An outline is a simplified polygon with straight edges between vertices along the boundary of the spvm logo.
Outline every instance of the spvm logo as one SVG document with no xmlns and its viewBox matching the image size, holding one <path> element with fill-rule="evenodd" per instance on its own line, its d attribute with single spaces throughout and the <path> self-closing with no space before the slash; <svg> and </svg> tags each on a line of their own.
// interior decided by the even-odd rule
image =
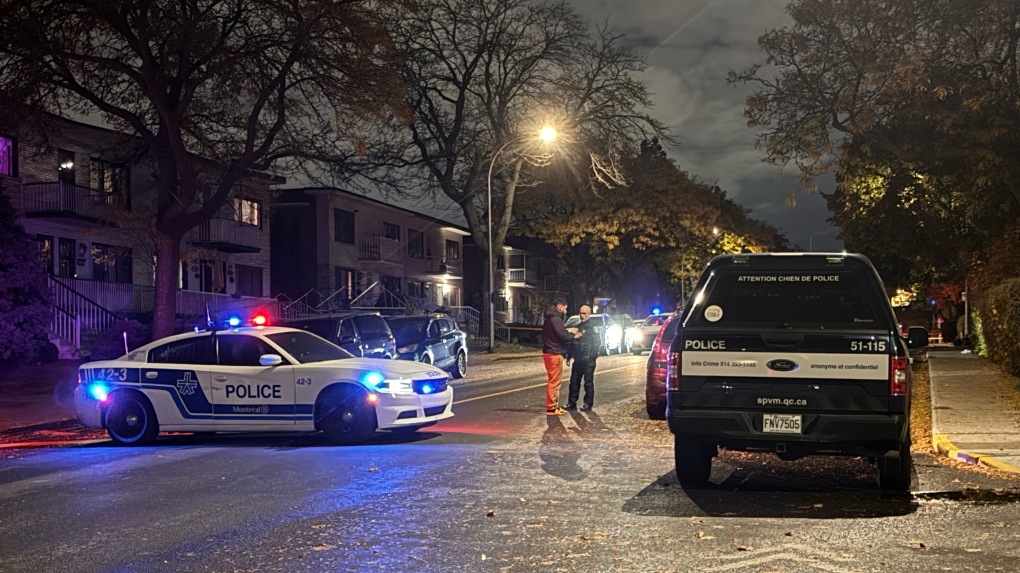
<svg viewBox="0 0 1020 573">
<path fill-rule="evenodd" d="M 791 360 L 783 359 L 778 359 L 767 362 L 767 368 L 774 371 L 783 372 L 790 372 L 798 369 L 799 365 Z"/>
</svg>

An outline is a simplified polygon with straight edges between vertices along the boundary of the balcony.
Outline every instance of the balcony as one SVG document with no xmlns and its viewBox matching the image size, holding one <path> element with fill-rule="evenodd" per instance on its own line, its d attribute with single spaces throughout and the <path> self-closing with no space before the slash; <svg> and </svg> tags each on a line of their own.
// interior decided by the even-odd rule
<svg viewBox="0 0 1020 573">
<path fill-rule="evenodd" d="M 403 265 L 403 260 L 402 254 L 403 244 L 401 241 L 386 238 L 379 235 L 366 235 L 361 238 L 359 242 L 358 259 L 361 261 L 370 261 L 398 265 Z"/>
<path fill-rule="evenodd" d="M 460 261 L 445 261 L 442 259 L 426 258 L 426 274 L 430 276 L 440 277 L 448 279 L 463 279 L 463 270 Z"/>
<path fill-rule="evenodd" d="M 260 252 L 258 226 L 229 219 L 215 218 L 203 223 L 191 231 L 191 237 L 190 242 L 194 245 L 229 253 L 255 253 Z"/>
<path fill-rule="evenodd" d="M 22 185 L 22 208 L 27 218 L 58 219 L 81 223 L 93 223 L 110 222 L 121 208 L 116 195 L 66 183 L 56 182 L 52 183 L 35 183 Z"/>
</svg>

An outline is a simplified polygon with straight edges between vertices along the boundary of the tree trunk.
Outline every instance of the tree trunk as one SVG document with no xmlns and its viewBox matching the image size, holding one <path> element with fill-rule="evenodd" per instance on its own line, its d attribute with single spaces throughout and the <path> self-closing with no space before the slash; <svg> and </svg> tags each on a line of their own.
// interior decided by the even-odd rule
<svg viewBox="0 0 1020 573">
<path fill-rule="evenodd" d="M 174 323 L 177 310 L 176 301 L 177 282 L 180 256 L 180 237 L 172 237 L 161 234 L 157 240 L 157 252 L 155 280 L 152 333 L 153 340 L 172 335 L 174 331 Z"/>
</svg>

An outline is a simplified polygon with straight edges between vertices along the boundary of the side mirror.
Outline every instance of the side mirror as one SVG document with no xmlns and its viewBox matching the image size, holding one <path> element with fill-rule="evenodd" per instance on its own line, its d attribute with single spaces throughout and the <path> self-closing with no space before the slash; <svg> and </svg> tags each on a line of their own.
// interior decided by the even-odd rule
<svg viewBox="0 0 1020 573">
<path fill-rule="evenodd" d="M 265 354 L 260 356 L 260 364 L 263 366 L 276 366 L 282 364 L 283 360 L 281 356 L 276 354 Z"/>
<path fill-rule="evenodd" d="M 929 346 L 929 333 L 927 328 L 915 326 L 916 327 L 909 327 L 907 343 L 908 348 L 919 348 Z"/>
</svg>

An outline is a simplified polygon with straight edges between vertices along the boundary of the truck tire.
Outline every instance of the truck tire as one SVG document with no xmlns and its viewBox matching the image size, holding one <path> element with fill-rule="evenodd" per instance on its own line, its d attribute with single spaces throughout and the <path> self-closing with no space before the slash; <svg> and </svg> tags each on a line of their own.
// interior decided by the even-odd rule
<svg viewBox="0 0 1020 573">
<path fill-rule="evenodd" d="M 702 484 L 708 481 L 711 471 L 711 464 L 713 453 L 706 445 L 696 440 L 681 436 L 674 436 L 674 447 L 676 474 L 681 484 L 688 484 L 695 485 Z"/>
<path fill-rule="evenodd" d="M 891 458 L 881 458 L 877 459 L 878 473 L 878 478 L 880 489 L 888 491 L 909 491 L 911 480 L 911 459 L 909 441 L 905 444 L 901 444 L 898 456 Z"/>
</svg>

